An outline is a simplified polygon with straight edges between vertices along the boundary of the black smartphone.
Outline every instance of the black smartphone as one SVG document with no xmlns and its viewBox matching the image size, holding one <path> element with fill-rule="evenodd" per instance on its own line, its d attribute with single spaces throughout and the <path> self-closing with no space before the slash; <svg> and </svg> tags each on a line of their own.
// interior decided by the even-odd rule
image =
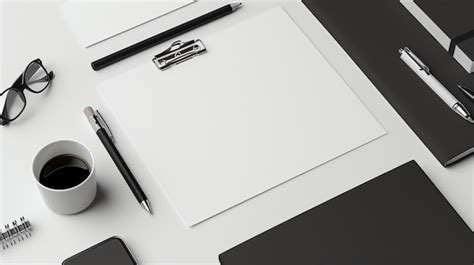
<svg viewBox="0 0 474 265">
<path fill-rule="evenodd" d="M 116 237 L 111 237 L 63 261 L 62 265 L 101 265 L 105 264 L 124 265 L 135 265 L 138 264 L 125 244 L 120 238 Z"/>
</svg>

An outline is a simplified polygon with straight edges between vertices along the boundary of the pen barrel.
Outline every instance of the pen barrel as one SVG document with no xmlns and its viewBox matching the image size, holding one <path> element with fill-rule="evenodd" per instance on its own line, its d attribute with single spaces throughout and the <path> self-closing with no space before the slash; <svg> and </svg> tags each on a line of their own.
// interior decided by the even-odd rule
<svg viewBox="0 0 474 265">
<path fill-rule="evenodd" d="M 447 88 L 442 85 L 434 76 L 431 75 L 428 77 L 423 78 L 424 81 L 446 104 L 452 108 L 453 108 L 455 104 L 459 102 L 447 89 Z"/>
<path fill-rule="evenodd" d="M 231 5 L 227 5 L 222 7 L 191 20 L 142 41 L 97 60 L 91 63 L 93 70 L 99 70 L 124 59 L 141 52 L 156 45 L 201 26 L 211 22 L 228 14 L 233 12 Z"/>
<path fill-rule="evenodd" d="M 423 70 L 416 64 L 412 61 L 410 57 L 404 52 L 400 57 L 402 61 L 404 61 L 411 70 L 417 74 L 419 78 L 423 80 L 431 89 L 434 92 L 451 108 L 459 101 L 449 92 L 446 87 L 445 87 L 431 74 L 429 74 Z"/>
<path fill-rule="evenodd" d="M 127 184 L 136 198 L 140 204 L 144 200 L 146 200 L 146 196 L 145 196 L 143 191 L 130 170 L 120 154 L 111 140 L 108 136 L 106 131 L 103 129 L 99 129 L 97 132 L 98 137 L 102 143 L 120 172 Z"/>
</svg>

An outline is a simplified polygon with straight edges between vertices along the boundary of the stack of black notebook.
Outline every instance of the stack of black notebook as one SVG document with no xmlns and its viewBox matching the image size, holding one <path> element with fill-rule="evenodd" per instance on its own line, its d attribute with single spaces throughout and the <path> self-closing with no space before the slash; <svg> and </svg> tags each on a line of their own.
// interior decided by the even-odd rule
<svg viewBox="0 0 474 265">
<path fill-rule="evenodd" d="M 429 87 L 399 59 L 398 49 L 407 46 L 425 63 L 429 66 L 431 71 L 450 92 L 463 103 L 470 112 L 474 114 L 474 103 L 457 88 L 458 83 L 470 84 L 474 76 L 467 74 L 465 70 L 417 20 L 398 0 L 372 0 L 356 1 L 334 0 L 304 0 L 303 2 L 332 35 L 372 82 L 434 155 L 444 167 L 450 165 L 474 152 L 474 124 L 468 123 L 451 110 Z M 457 1 L 448 1 L 453 4 Z"/>
<path fill-rule="evenodd" d="M 437 41 L 465 68 L 468 73 L 474 73 L 474 1 L 470 0 L 439 0 L 435 1 L 431 0 L 399 0 L 410 12 Z"/>
<path fill-rule="evenodd" d="M 221 265 L 281 265 L 285 264 L 306 265 L 330 264 L 345 265 L 439 265 L 472 265 L 474 260 L 474 239 L 470 229 L 462 220 L 416 163 L 411 161 L 376 178 L 259 235 L 219 255 Z"/>
</svg>

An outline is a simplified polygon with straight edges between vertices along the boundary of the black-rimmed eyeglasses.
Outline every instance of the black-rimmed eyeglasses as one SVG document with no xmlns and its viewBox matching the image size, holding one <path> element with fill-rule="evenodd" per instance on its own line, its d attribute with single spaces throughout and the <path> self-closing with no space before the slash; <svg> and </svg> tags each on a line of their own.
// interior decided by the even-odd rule
<svg viewBox="0 0 474 265">
<path fill-rule="evenodd" d="M 48 87 L 53 77 L 53 71 L 47 72 L 39 58 L 29 63 L 24 71 L 17 79 L 11 87 L 0 93 L 0 105 L 1 109 L 0 120 L 0 125 L 6 125 L 19 117 L 26 107 L 26 98 L 24 92 L 25 89 L 33 93 L 41 93 Z"/>
</svg>

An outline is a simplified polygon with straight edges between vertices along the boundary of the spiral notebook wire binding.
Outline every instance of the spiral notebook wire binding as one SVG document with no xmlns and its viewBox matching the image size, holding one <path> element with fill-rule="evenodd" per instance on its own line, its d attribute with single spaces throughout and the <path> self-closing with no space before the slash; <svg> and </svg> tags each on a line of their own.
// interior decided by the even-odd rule
<svg viewBox="0 0 474 265">
<path fill-rule="evenodd" d="M 11 227 L 9 223 L 5 225 L 3 230 L 0 228 L 0 241 L 4 250 L 14 245 L 18 242 L 22 241 L 31 236 L 32 225 L 28 220 L 23 217 L 20 218 L 20 223 L 16 220 L 11 223 Z"/>
</svg>

